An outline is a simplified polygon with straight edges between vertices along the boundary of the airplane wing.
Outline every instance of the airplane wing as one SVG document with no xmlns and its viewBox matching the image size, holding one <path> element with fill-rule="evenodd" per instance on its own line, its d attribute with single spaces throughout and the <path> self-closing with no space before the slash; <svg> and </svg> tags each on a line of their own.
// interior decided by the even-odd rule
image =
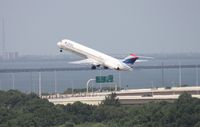
<svg viewBox="0 0 200 127">
<path fill-rule="evenodd" d="M 85 60 L 73 61 L 68 63 L 75 64 L 85 64 L 96 65 L 100 65 L 102 64 L 97 61 L 93 59 L 83 59 Z"/>
</svg>

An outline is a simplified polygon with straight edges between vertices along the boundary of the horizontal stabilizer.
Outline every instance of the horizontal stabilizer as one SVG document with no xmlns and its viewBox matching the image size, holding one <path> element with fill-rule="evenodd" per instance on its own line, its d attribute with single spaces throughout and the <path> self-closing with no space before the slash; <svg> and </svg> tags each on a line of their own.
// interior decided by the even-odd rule
<svg viewBox="0 0 200 127">
<path fill-rule="evenodd" d="M 136 63 L 145 62 L 149 61 L 147 60 L 137 60 Z"/>
<path fill-rule="evenodd" d="M 154 57 L 141 56 L 137 56 L 140 58 L 145 59 L 154 59 Z"/>
</svg>

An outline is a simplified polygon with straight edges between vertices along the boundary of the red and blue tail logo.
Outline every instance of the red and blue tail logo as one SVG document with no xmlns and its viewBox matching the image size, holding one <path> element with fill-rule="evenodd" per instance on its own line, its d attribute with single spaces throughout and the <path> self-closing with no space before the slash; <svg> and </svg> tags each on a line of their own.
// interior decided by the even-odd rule
<svg viewBox="0 0 200 127">
<path fill-rule="evenodd" d="M 129 64 L 134 64 L 135 62 L 139 57 L 134 54 L 131 54 L 123 60 L 124 63 Z"/>
</svg>

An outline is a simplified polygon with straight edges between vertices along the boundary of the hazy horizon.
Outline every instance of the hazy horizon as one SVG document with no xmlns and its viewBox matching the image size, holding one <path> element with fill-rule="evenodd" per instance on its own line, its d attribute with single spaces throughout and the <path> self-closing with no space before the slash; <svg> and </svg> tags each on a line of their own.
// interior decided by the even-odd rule
<svg viewBox="0 0 200 127">
<path fill-rule="evenodd" d="M 62 39 L 67 38 L 97 50 L 108 54 L 117 53 L 121 54 L 138 53 L 199 53 L 200 39 L 199 32 L 200 34 L 200 1 L 196 0 L 188 1 L 190 0 L 153 0 L 149 1 L 141 0 L 125 0 L 127 1 L 113 0 L 108 1 L 104 0 L 98 1 L 87 0 L 81 1 L 75 0 L 71 1 L 67 0 L 52 1 L 46 0 L 41 1 L 37 0 L 32 1 L 22 0 L 13 1 L 11 0 L 0 0 L 0 36 L 1 38 L 0 43 L 1 45 L 0 52 L 2 52 L 2 23 L 4 19 L 5 29 L 6 51 L 15 51 L 22 55 L 55 55 L 59 54 L 59 50 L 57 47 L 56 43 Z"/>
</svg>

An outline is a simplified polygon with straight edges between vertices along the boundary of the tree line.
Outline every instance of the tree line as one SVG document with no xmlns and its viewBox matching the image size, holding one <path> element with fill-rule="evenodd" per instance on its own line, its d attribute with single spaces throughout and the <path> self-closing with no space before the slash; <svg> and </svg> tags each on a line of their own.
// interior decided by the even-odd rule
<svg viewBox="0 0 200 127">
<path fill-rule="evenodd" d="M 39 98 L 36 94 L 32 93 L 28 94 L 25 94 L 15 90 L 10 90 L 8 91 L 0 91 L 0 127 L 200 127 L 200 100 L 196 98 L 192 98 L 190 94 L 185 93 L 180 96 L 174 103 L 162 102 L 157 103 L 153 102 L 147 104 L 139 105 L 120 105 L 119 101 L 114 93 L 107 97 L 105 99 L 99 106 L 94 106 L 77 102 L 73 104 L 63 105 L 55 105 L 47 101 L 49 100 Z"/>
</svg>

